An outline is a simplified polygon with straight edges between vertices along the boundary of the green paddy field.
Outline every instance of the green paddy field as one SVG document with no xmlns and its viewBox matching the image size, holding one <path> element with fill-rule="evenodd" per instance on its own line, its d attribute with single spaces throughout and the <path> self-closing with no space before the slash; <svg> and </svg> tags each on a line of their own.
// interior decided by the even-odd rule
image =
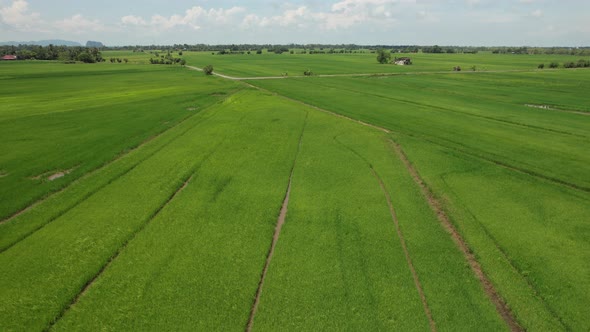
<svg viewBox="0 0 590 332">
<path fill-rule="evenodd" d="M 536 69 L 540 63 L 579 61 L 572 56 L 471 54 L 412 54 L 413 66 L 378 65 L 373 54 L 270 54 L 218 55 L 183 52 L 189 67 L 148 65 L 151 53 L 104 52 L 103 57 L 129 58 L 129 63 L 73 64 L 40 61 L 0 63 L 0 331 L 210 331 L 305 331 L 309 330 L 346 331 L 589 331 L 590 322 L 590 69 Z M 195 69 L 211 64 L 222 77 L 207 76 Z M 302 77 L 309 68 L 316 76 Z"/>
</svg>

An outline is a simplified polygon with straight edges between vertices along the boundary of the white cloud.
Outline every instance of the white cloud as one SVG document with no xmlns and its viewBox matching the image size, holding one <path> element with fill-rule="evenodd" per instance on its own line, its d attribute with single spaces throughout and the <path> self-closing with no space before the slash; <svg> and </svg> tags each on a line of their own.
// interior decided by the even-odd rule
<svg viewBox="0 0 590 332">
<path fill-rule="evenodd" d="M 538 9 L 534 11 L 530 14 L 530 15 L 534 17 L 541 17 L 543 16 L 543 12 L 539 9 Z"/>
<path fill-rule="evenodd" d="M 57 28 L 64 31 L 78 34 L 91 31 L 94 32 L 103 31 L 107 28 L 97 20 L 89 19 L 86 18 L 80 14 L 76 14 L 70 18 L 63 19 L 55 22 L 54 25 Z"/>
<path fill-rule="evenodd" d="M 287 5 L 287 7 L 281 14 L 273 16 L 263 17 L 253 14 L 247 15 L 242 22 L 242 27 L 250 28 L 256 26 L 264 28 L 271 26 L 284 27 L 293 26 L 301 28 L 312 27 L 318 27 L 325 30 L 333 30 L 344 29 L 367 22 L 371 22 L 379 24 L 396 22 L 394 15 L 396 12 L 396 7 L 403 3 L 414 3 L 416 0 L 342 0 L 333 4 L 328 11 L 314 11 L 306 6 L 295 7 Z"/>
<path fill-rule="evenodd" d="M 201 29 L 201 25 L 225 25 L 235 21 L 237 16 L 246 11 L 241 7 L 233 7 L 228 9 L 220 8 L 205 9 L 199 6 L 195 6 L 185 11 L 184 15 L 172 15 L 167 17 L 160 15 L 153 15 L 149 22 L 141 17 L 132 15 L 125 16 L 121 18 L 121 23 L 125 26 L 149 26 L 158 31 L 169 30 L 178 27 L 189 27 L 195 30 Z"/>
<path fill-rule="evenodd" d="M 147 25 L 147 22 L 142 18 L 138 16 L 130 15 L 128 15 L 121 18 L 121 20 L 122 24 L 127 25 L 138 25 L 142 26 Z"/>
<path fill-rule="evenodd" d="M 28 2 L 23 0 L 16 0 L 8 7 L 0 8 L 0 18 L 2 22 L 18 30 L 27 31 L 43 31 L 41 27 L 42 23 L 40 13 L 30 12 Z"/>
</svg>

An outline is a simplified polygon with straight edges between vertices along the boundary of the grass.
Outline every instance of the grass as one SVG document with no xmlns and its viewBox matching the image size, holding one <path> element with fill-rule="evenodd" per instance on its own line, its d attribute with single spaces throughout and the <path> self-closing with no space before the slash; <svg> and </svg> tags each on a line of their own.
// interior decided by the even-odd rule
<svg viewBox="0 0 590 332">
<path fill-rule="evenodd" d="M 89 326 L 112 330 L 146 329 L 203 330 L 219 329 L 240 330 L 245 326 L 264 260 L 295 154 L 298 138 L 305 115 L 299 106 L 285 105 L 277 110 L 274 99 L 257 92 L 247 92 L 233 97 L 233 101 L 215 110 L 218 114 L 201 135 L 191 135 L 192 139 L 203 142 L 212 142 L 208 131 L 221 131 L 219 136 L 226 136 L 212 155 L 198 168 L 188 185 L 150 224 L 128 247 L 56 326 L 56 330 L 84 330 Z M 255 101 L 257 106 L 243 108 Z"/>
<path fill-rule="evenodd" d="M 520 84 L 530 76 L 531 85 L 536 83 L 538 90 L 524 89 L 531 103 L 540 103 L 559 86 L 566 92 L 558 94 L 554 99 L 554 103 L 568 104 L 570 109 L 585 110 L 583 91 L 590 87 L 590 77 L 587 70 L 574 72 L 562 71 L 563 77 L 553 73 L 534 74 L 514 73 L 470 75 L 370 78 L 325 78 L 254 81 L 257 85 L 302 101 L 405 134 L 424 138 L 435 144 L 441 144 L 559 182 L 590 191 L 590 174 L 587 169 L 589 155 L 583 152 L 588 148 L 588 128 L 590 121 L 589 116 L 525 107 L 523 98 L 512 85 Z M 543 78 L 552 80 L 552 84 L 542 83 Z M 501 80 L 504 85 L 492 85 Z M 576 94 L 576 98 L 567 98 L 571 94 Z"/>
<path fill-rule="evenodd" d="M 545 103 L 583 112 L 588 111 L 584 93 L 589 83 L 588 70 L 538 73 L 497 73 L 469 75 L 363 78 L 323 78 L 252 82 L 277 93 L 394 131 L 412 161 L 438 196 L 443 199 L 451 217 L 522 325 L 527 328 L 545 330 L 565 329 L 584 330 L 588 328 L 584 306 L 588 302 L 587 263 L 590 248 L 584 239 L 588 229 L 584 216 L 588 214 L 589 188 L 588 155 L 590 118 L 584 115 L 527 107 L 524 103 Z"/>
<path fill-rule="evenodd" d="M 316 111 L 310 114 L 295 170 L 287 220 L 280 238 L 262 295 L 259 312 L 254 322 L 254 330 L 274 330 L 285 328 L 292 330 L 312 330 L 320 326 L 326 329 L 377 330 L 428 330 L 428 322 L 388 208 L 386 199 L 371 169 L 375 170 L 386 183 L 387 188 L 393 195 L 393 203 L 399 218 L 403 235 L 438 330 L 467 330 L 477 328 L 504 330 L 503 324 L 458 250 L 438 222 L 421 195 L 400 160 L 391 152 L 384 134 Z"/>
<path fill-rule="evenodd" d="M 101 269 L 121 247 L 157 215 L 171 197 L 221 143 L 224 139 L 226 128 L 222 122 L 219 126 L 205 125 L 217 117 L 212 117 L 208 121 L 198 124 L 175 140 L 164 149 L 148 158 L 125 175 L 104 187 L 41 229 L 2 253 L 0 260 L 7 270 L 0 280 L 2 292 L 2 302 L 11 304 L 0 308 L 3 329 L 16 329 L 20 326 L 26 326 L 30 329 L 43 329 L 60 314 L 84 287 Z M 198 140 L 190 133 L 201 132 Z"/>
<path fill-rule="evenodd" d="M 589 151 L 590 110 L 586 93 L 590 85 L 589 70 L 535 70 L 539 62 L 566 61 L 569 56 L 479 55 L 412 55 L 415 66 L 378 66 L 372 54 L 320 55 L 218 55 L 184 52 L 190 65 L 212 64 L 218 72 L 238 76 L 276 76 L 288 71 L 289 79 L 248 81 L 262 90 L 175 66 L 142 65 L 150 54 L 105 51 L 105 57 L 130 58 L 129 64 L 70 65 L 32 61 L 0 64 L 0 146 L 5 152 L 0 160 L 0 220 L 28 206 L 22 214 L 0 224 L 0 330 L 183 330 L 244 330 L 248 321 L 292 168 L 293 174 L 287 218 L 271 260 L 254 321 L 254 330 L 428 330 L 430 315 L 438 330 L 508 330 L 465 258 L 439 221 L 408 169 L 391 145 L 397 142 L 442 206 L 520 325 L 527 330 L 587 330 L 588 281 L 590 192 Z M 409 75 L 293 78 L 302 66 L 320 74 L 378 73 L 382 70 Z M 511 72 L 442 74 L 456 65 Z M 328 114 L 304 104 L 316 106 L 351 119 Z M 47 178 L 60 171 L 68 173 L 53 182 Z M 358 120 L 389 130 L 383 131 L 351 121 Z"/>
<path fill-rule="evenodd" d="M 235 86 L 228 82 L 206 80 L 195 73 L 177 68 L 154 68 L 149 66 L 117 65 L 104 64 L 94 65 L 71 65 L 41 62 L 21 62 L 13 64 L 0 64 L 0 102 L 0 150 L 12 152 L 0 155 L 0 168 L 5 174 L 0 180 L 0 185 L 5 189 L 0 194 L 0 220 L 5 218 L 53 192 L 60 190 L 86 173 L 108 163 L 118 156 L 136 147 L 146 140 L 172 127 L 220 99 L 214 93 L 226 91 Z M 64 177 L 51 181 L 47 177 L 62 171 L 72 171 Z"/>
</svg>

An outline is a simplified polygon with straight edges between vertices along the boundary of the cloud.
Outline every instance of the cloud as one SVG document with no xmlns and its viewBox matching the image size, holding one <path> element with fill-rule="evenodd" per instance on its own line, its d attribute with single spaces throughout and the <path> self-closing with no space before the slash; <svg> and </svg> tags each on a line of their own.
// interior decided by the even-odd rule
<svg viewBox="0 0 590 332">
<path fill-rule="evenodd" d="M 78 34 L 91 31 L 93 32 L 104 31 L 106 30 L 106 27 L 97 20 L 88 19 L 84 17 L 80 14 L 76 14 L 70 18 L 63 19 L 55 22 L 54 26 L 59 29 L 68 32 L 72 32 Z"/>
<path fill-rule="evenodd" d="M 197 30 L 201 28 L 201 25 L 226 25 L 235 21 L 237 16 L 245 12 L 245 8 L 241 7 L 232 7 L 227 9 L 221 8 L 217 8 L 206 9 L 199 6 L 195 6 L 187 9 L 183 15 L 176 14 L 171 16 L 153 15 L 149 21 L 141 17 L 132 15 L 128 15 L 121 18 L 121 24 L 125 26 L 148 26 L 158 31 L 163 31 L 172 29 L 178 27 L 188 27 Z"/>
<path fill-rule="evenodd" d="M 539 9 L 538 9 L 534 11 L 530 14 L 533 17 L 541 17 L 543 16 L 543 12 Z"/>
<path fill-rule="evenodd" d="M 28 2 L 23 0 L 16 0 L 8 7 L 0 8 L 0 18 L 2 22 L 18 30 L 25 31 L 44 31 L 41 27 L 43 22 L 39 13 L 30 12 Z"/>
<path fill-rule="evenodd" d="M 142 18 L 138 16 L 130 15 L 128 15 L 121 18 L 121 23 L 124 25 L 136 25 L 143 26 L 147 25 L 147 22 Z"/>
<path fill-rule="evenodd" d="M 249 28 L 257 26 L 264 28 L 272 26 L 281 27 L 285 27 L 294 26 L 302 28 L 317 27 L 324 30 L 331 30 L 346 29 L 361 24 L 369 22 L 376 24 L 390 23 L 395 22 L 394 13 L 396 13 L 396 7 L 404 3 L 414 3 L 414 0 L 342 0 L 332 4 L 328 10 L 320 11 L 315 11 L 306 6 L 293 7 L 288 4 L 281 14 L 272 16 L 260 17 L 254 14 L 247 15 L 242 22 L 242 27 L 247 27 Z"/>
</svg>

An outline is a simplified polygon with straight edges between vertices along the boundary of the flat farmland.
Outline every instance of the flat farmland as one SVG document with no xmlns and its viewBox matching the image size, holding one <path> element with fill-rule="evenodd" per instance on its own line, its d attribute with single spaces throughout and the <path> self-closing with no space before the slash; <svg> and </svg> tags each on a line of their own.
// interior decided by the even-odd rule
<svg viewBox="0 0 590 332">
<path fill-rule="evenodd" d="M 0 221 L 0 331 L 165 330 L 368 330 L 435 331 L 480 330 L 584 331 L 590 329 L 590 265 L 590 155 L 589 70 L 536 70 L 536 63 L 571 60 L 569 56 L 463 55 L 415 54 L 415 66 L 377 65 L 374 54 L 316 55 L 303 54 L 219 55 L 185 52 L 187 64 L 199 67 L 212 63 L 216 72 L 237 77 L 278 76 L 288 71 L 288 79 L 237 80 L 205 75 L 188 67 L 141 65 L 149 55 L 106 51 L 104 57 L 130 57 L 130 63 L 85 65 L 42 62 L 0 63 L 0 125 L 2 137 Z M 489 72 L 451 73 L 448 66 L 472 64 Z M 299 67 L 323 74 L 340 77 L 299 77 Z M 371 76 L 382 72 L 408 75 Z"/>
<path fill-rule="evenodd" d="M 200 67 L 212 65 L 217 72 L 222 74 L 236 77 L 275 76 L 281 76 L 285 74 L 289 76 L 303 76 L 304 71 L 310 70 L 316 75 L 369 74 L 399 74 L 445 72 L 452 72 L 454 66 L 460 66 L 463 71 L 470 72 L 475 65 L 475 71 L 529 71 L 536 70 L 539 64 L 544 63 L 546 68 L 552 62 L 557 62 L 561 66 L 566 62 L 576 62 L 581 59 L 590 60 L 586 57 L 563 55 L 534 55 L 494 54 L 487 52 L 483 52 L 475 54 L 427 54 L 421 53 L 411 54 L 393 53 L 391 57 L 411 57 L 413 65 L 409 66 L 383 65 L 376 61 L 376 54 L 365 51 L 361 53 L 333 54 L 291 54 L 287 53 L 279 54 L 265 52 L 257 55 L 255 51 L 250 54 L 233 54 L 219 55 L 215 52 L 184 52 L 184 57 L 189 65 Z"/>
</svg>

